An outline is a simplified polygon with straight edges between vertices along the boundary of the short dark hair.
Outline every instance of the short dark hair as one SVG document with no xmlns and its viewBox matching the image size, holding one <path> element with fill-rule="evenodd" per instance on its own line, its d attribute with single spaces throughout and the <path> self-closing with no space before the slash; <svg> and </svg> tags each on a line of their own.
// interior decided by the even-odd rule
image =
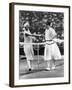
<svg viewBox="0 0 72 90">
<path fill-rule="evenodd" d="M 49 25 L 50 27 L 51 22 L 47 21 L 46 24 L 47 25 Z"/>
</svg>

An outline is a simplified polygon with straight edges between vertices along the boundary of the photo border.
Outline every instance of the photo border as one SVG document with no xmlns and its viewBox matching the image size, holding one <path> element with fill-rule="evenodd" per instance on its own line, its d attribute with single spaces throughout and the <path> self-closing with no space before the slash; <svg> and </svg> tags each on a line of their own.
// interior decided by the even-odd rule
<svg viewBox="0 0 72 90">
<path fill-rule="evenodd" d="M 70 6 L 58 5 L 53 5 L 41 4 L 37 4 L 29 3 L 31 4 L 27 3 L 16 3 L 12 2 L 14 3 L 9 3 L 9 86 L 12 87 L 23 87 L 36 86 L 40 86 L 51 85 L 55 85 L 66 84 L 70 84 Z M 27 85 L 14 85 L 14 6 L 17 5 L 23 5 L 34 6 L 38 6 L 49 7 L 53 7 L 64 8 L 68 8 L 69 10 L 69 48 L 68 46 L 69 50 L 69 56 L 68 54 L 69 58 L 69 74 L 68 72 L 69 75 L 68 80 L 69 78 L 68 82 L 63 82 L 65 83 L 61 82 L 63 83 L 56 83 L 42 84 L 37 84 L 31 85 L 33 84 Z"/>
</svg>

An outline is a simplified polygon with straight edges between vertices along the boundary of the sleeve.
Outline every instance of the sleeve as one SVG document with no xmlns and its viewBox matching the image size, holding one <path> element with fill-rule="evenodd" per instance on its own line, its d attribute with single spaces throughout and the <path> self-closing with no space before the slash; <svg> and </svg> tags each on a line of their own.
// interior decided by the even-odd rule
<svg viewBox="0 0 72 90">
<path fill-rule="evenodd" d="M 26 32 L 28 31 L 24 31 L 24 34 L 28 33 Z"/>
<path fill-rule="evenodd" d="M 47 30 L 45 30 L 45 40 L 49 40 L 49 35 L 48 37 L 49 31 Z"/>
<path fill-rule="evenodd" d="M 28 36 L 32 34 L 28 31 L 24 31 L 24 35 Z"/>
<path fill-rule="evenodd" d="M 57 34 L 55 30 L 53 29 L 51 30 L 52 36 L 52 38 L 56 37 Z"/>
</svg>

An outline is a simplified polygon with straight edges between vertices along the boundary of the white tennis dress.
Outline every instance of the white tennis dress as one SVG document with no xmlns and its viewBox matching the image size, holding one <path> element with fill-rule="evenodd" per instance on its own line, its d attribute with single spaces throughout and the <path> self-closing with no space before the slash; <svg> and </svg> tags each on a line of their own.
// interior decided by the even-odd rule
<svg viewBox="0 0 72 90">
<path fill-rule="evenodd" d="M 27 60 L 33 60 L 34 53 L 33 50 L 32 41 L 32 37 L 30 36 L 26 36 L 26 34 L 31 34 L 29 30 L 28 31 L 24 30 L 24 50 Z"/>
<path fill-rule="evenodd" d="M 50 27 L 49 27 L 48 31 L 46 28 L 45 33 L 45 38 L 46 40 L 50 40 L 51 41 L 46 41 L 44 53 L 44 59 L 46 60 L 50 60 L 55 59 L 56 60 L 61 59 L 61 56 L 60 51 L 56 43 L 57 42 L 55 42 L 52 40 L 54 36 L 55 38 L 56 34 L 56 33 L 54 29 Z"/>
</svg>

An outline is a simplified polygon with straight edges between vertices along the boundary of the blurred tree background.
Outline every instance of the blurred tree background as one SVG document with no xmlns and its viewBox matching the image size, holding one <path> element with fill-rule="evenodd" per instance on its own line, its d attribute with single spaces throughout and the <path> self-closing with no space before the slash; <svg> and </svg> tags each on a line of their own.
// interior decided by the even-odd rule
<svg viewBox="0 0 72 90">
<path fill-rule="evenodd" d="M 43 23 L 47 21 L 50 21 L 51 22 L 51 26 L 55 29 L 58 35 L 61 35 L 64 31 L 64 20 L 63 22 L 64 18 L 64 13 L 60 13 L 56 12 L 58 13 L 54 12 L 45 12 L 31 11 L 19 11 L 19 28 L 21 33 L 23 26 L 23 24 L 27 21 L 29 21 L 30 25 L 31 34 L 32 33 L 36 32 L 37 33 L 42 33 L 40 34 L 44 33 L 44 29 L 43 31 L 44 27 L 43 29 Z"/>
</svg>

